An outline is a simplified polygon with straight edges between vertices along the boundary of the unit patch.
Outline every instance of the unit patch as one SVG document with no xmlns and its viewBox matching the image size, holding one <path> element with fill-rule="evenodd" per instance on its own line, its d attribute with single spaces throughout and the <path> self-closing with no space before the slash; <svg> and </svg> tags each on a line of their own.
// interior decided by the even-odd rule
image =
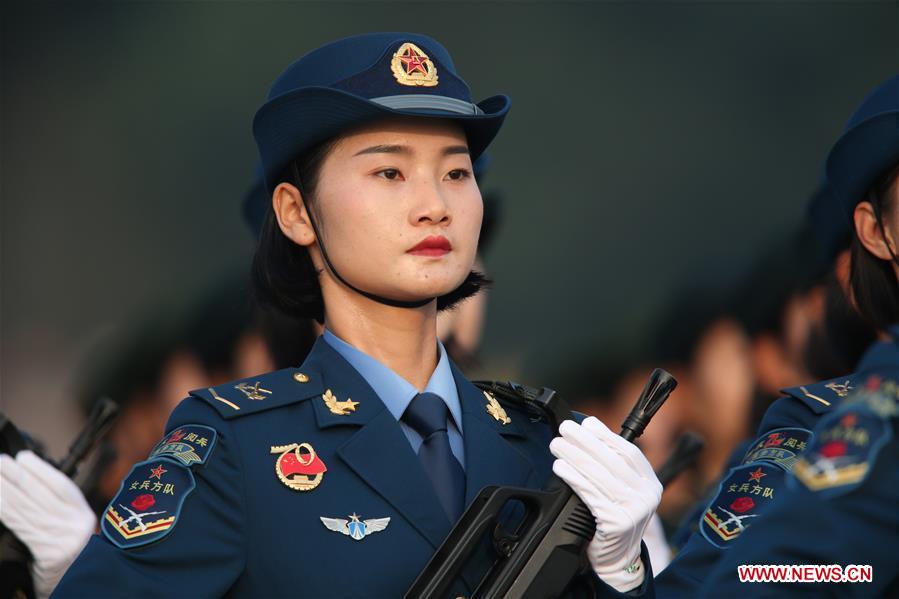
<svg viewBox="0 0 899 599">
<path fill-rule="evenodd" d="M 787 470 L 791 470 L 801 454 L 806 450 L 807 446 L 813 435 L 809 430 L 801 428 L 779 428 L 774 429 L 763 435 L 753 442 L 743 459 L 741 465 L 762 461 L 776 464 Z"/>
<path fill-rule="evenodd" d="M 754 463 L 733 468 L 720 485 L 717 493 L 702 514 L 699 525 L 702 535 L 713 545 L 720 548 L 727 548 L 751 523 L 752 519 L 758 517 L 774 499 L 776 491 L 781 488 L 785 473 L 783 469 L 772 464 Z"/>
<path fill-rule="evenodd" d="M 178 427 L 157 444 L 151 452 L 149 457 L 152 458 L 165 456 L 174 459 L 187 466 L 195 464 L 204 464 L 209 456 L 215 444 L 217 434 L 215 430 L 207 426 L 191 424 Z"/>
<path fill-rule="evenodd" d="M 892 433 L 890 423 L 876 413 L 865 403 L 855 403 L 848 408 L 826 416 L 820 423 L 818 436 L 794 468 L 794 474 L 797 480 L 813 491 L 832 496 L 844 493 L 858 486 L 865 480 L 880 449 L 890 440 Z"/>
<path fill-rule="evenodd" d="M 189 469 L 167 459 L 153 459 L 136 464 L 124 479 L 118 492 L 109 504 L 102 517 L 101 528 L 105 536 L 115 545 L 121 548 L 137 547 L 159 540 L 170 532 L 177 521 L 184 501 L 196 485 L 193 475 Z"/>
</svg>

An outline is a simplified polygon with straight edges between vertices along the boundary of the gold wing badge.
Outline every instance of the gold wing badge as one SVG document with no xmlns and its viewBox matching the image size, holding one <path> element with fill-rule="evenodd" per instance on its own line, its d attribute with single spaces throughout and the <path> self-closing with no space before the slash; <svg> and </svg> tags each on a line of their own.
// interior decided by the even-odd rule
<svg viewBox="0 0 899 599">
<path fill-rule="evenodd" d="M 496 420 L 500 422 L 505 426 L 512 422 L 511 420 L 507 415 L 505 411 L 501 405 L 492 394 L 486 391 L 482 391 L 488 403 L 485 410 Z"/>
<path fill-rule="evenodd" d="M 328 408 L 333 414 L 340 415 L 349 415 L 350 412 L 355 412 L 356 407 L 360 402 L 352 401 L 350 397 L 343 401 L 339 401 L 329 388 L 322 396 L 322 398 Z"/>
</svg>

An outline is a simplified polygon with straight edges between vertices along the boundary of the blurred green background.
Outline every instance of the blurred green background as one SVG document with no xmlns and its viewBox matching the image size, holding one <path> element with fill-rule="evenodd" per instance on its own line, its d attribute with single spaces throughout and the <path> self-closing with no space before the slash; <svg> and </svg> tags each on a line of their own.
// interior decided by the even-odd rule
<svg viewBox="0 0 899 599">
<path fill-rule="evenodd" d="M 695 276 L 734 278 L 774 237 L 790 235 L 818 178 L 824 156 L 856 104 L 876 84 L 899 70 L 899 9 L 896 2 L 641 2 L 637 3 L 541 2 L 209 2 L 4 3 L 2 10 L 2 103 L 0 109 L 2 252 L 0 291 L 0 395 L 3 409 L 25 428 L 44 436 L 57 453 L 66 446 L 77 419 L 68 399 L 72 380 L 91 345 L 149 305 L 194 294 L 222 272 L 247 268 L 254 244 L 238 208 L 254 174 L 255 149 L 249 124 L 275 76 L 302 53 L 334 38 L 372 30 L 411 30 L 433 35 L 447 46 L 478 100 L 502 91 L 513 98 L 513 110 L 491 152 L 494 161 L 484 187 L 503 192 L 503 220 L 486 265 L 494 281 L 483 353 L 486 372 L 541 383 L 578 355 L 629 350 L 648 342 L 649 323 L 680 283 Z"/>
</svg>

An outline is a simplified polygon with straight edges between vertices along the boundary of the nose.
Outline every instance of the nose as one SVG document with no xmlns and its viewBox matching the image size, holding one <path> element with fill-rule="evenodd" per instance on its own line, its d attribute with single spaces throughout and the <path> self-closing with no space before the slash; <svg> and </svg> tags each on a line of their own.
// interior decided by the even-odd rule
<svg viewBox="0 0 899 599">
<path fill-rule="evenodd" d="M 410 219 L 413 225 L 428 225 L 433 224 L 448 225 L 452 219 L 450 208 L 439 182 L 429 178 L 419 182 L 414 191 L 415 195 L 414 207 L 410 213 Z"/>
</svg>

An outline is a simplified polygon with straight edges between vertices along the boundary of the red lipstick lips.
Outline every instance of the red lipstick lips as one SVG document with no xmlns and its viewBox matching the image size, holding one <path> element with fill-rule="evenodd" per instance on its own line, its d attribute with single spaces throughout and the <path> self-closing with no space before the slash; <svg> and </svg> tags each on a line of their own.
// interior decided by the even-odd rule
<svg viewBox="0 0 899 599">
<path fill-rule="evenodd" d="M 442 236 L 428 236 L 415 246 L 407 251 L 407 253 L 420 256 L 437 257 L 443 256 L 452 250 L 452 246 L 448 239 Z"/>
</svg>

